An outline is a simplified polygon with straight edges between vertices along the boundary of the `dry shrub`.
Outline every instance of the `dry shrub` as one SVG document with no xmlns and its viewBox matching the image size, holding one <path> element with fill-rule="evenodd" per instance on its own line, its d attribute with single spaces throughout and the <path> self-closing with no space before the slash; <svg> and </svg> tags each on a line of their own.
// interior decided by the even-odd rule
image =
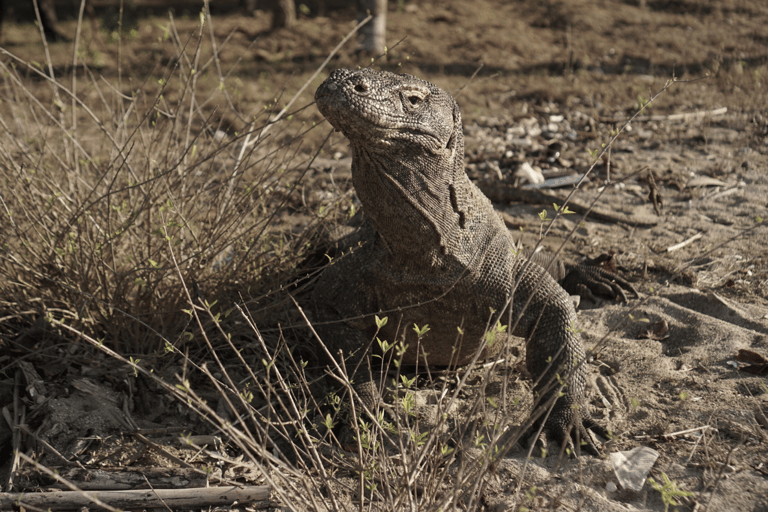
<svg viewBox="0 0 768 512">
<path fill-rule="evenodd" d="M 111 84 L 80 65 L 71 85 L 55 77 L 53 67 L 22 61 L 4 50 L 0 145 L 2 229 L 0 233 L 0 329 L 6 334 L 17 333 L 42 318 L 70 339 L 84 340 L 151 380 L 220 430 L 243 458 L 231 463 L 257 466 L 281 501 L 291 507 L 320 509 L 439 510 L 478 507 L 492 467 L 526 428 L 504 433 L 505 426 L 521 420 L 517 403 L 495 405 L 486 399 L 485 384 L 468 400 L 461 397 L 470 375 L 489 383 L 496 366 L 461 369 L 453 378 L 427 382 L 437 397 L 436 412 L 428 428 L 420 430 L 414 411 L 413 375 L 399 376 L 393 418 L 355 410 L 350 383 L 342 367 L 329 370 L 335 391 L 324 385 L 322 367 L 307 366 L 308 359 L 323 360 L 315 354 L 303 354 L 311 324 L 285 292 L 308 245 L 301 226 L 294 234 L 278 223 L 313 156 L 300 147 L 309 124 L 302 123 L 302 114 L 281 117 L 277 124 L 270 104 L 255 116 L 237 111 L 224 86 L 229 75 L 222 72 L 202 22 L 195 33 L 185 41 L 171 22 L 168 41 L 175 55 L 159 79 L 145 81 L 139 89 L 129 90 L 119 76 Z M 129 353 L 147 354 L 164 349 L 186 359 L 174 383 L 163 379 L 151 364 L 127 357 Z M 353 453 L 341 452 L 336 426 L 346 423 L 354 431 Z M 215 389 L 227 410 L 215 410 L 199 391 Z M 306 327 L 304 335 L 279 330 L 285 319 L 291 327 Z M 237 119 L 240 129 L 228 132 L 220 119 Z M 204 81 L 220 83 L 222 87 L 201 88 Z"/>
<path fill-rule="evenodd" d="M 22 61 L 4 50 L 0 145 L 2 229 L 0 233 L 0 314 L 8 332 L 21 329 L 45 313 L 64 321 L 122 351 L 146 353 L 156 350 L 165 339 L 177 345 L 191 318 L 178 312 L 189 307 L 182 283 L 194 285 L 194 293 L 211 301 L 234 289 L 255 295 L 278 286 L 299 256 L 284 230 L 274 229 L 274 222 L 307 165 L 296 158 L 303 131 L 300 115 L 271 124 L 273 105 L 259 106 L 256 115 L 236 111 L 225 86 L 227 78 L 212 53 L 204 24 L 184 41 L 171 21 L 167 44 L 175 57 L 156 80 L 148 79 L 135 91 L 118 76 L 100 77 L 81 65 L 70 84 L 54 76 L 54 67 Z M 242 128 L 236 132 L 222 125 L 221 119 L 235 119 Z M 204 82 L 220 83 L 222 87 L 199 86 Z"/>
</svg>

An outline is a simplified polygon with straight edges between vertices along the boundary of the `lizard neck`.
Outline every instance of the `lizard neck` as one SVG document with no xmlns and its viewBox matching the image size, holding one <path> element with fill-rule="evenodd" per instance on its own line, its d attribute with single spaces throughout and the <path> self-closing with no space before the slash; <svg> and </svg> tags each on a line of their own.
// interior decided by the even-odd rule
<svg viewBox="0 0 768 512">
<path fill-rule="evenodd" d="M 421 152 L 406 154 L 401 151 L 379 151 L 363 145 L 353 145 L 352 177 L 355 190 L 364 207 L 364 211 L 394 257 L 406 257 L 413 263 L 420 261 L 429 264 L 435 264 L 437 259 L 455 252 L 460 232 L 465 228 L 467 212 L 461 208 L 465 205 L 466 189 L 470 184 L 463 167 L 463 153 L 447 148 L 437 154 L 425 154 Z"/>
</svg>

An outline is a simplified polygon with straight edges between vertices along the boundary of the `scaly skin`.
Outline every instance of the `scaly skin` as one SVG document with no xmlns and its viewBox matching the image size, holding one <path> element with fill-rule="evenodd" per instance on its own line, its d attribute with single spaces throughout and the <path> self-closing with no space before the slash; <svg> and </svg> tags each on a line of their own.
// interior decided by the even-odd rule
<svg viewBox="0 0 768 512">
<path fill-rule="evenodd" d="M 391 342 L 405 337 L 408 348 L 404 357 L 404 364 L 467 365 L 481 348 L 481 357 L 490 357 L 504 349 L 506 336 L 499 336 L 492 346 L 485 346 L 485 329 L 499 320 L 512 326 L 512 333 L 526 339 L 526 366 L 535 380 L 536 405 L 556 397 L 555 373 L 568 380 L 545 425 L 545 430 L 561 442 L 581 437 L 590 453 L 600 452 L 584 428 L 594 425 L 583 413 L 585 384 L 584 350 L 572 327 L 577 316 L 568 294 L 542 267 L 515 253 L 515 242 L 489 201 L 470 180 L 464 170 L 464 145 L 460 110 L 452 97 L 432 84 L 409 76 L 363 69 L 334 71 L 316 91 L 317 106 L 326 119 L 349 139 L 353 158 L 352 180 L 366 217 L 360 247 L 325 270 L 313 292 L 312 307 L 318 333 L 336 359 L 343 357 L 350 372 L 368 357 L 374 335 Z M 370 410 L 379 396 L 365 363 L 355 376 L 355 387 Z M 373 314 L 390 317 L 388 323 L 377 335 Z M 419 340 L 412 325 L 429 326 L 429 331 Z"/>
</svg>

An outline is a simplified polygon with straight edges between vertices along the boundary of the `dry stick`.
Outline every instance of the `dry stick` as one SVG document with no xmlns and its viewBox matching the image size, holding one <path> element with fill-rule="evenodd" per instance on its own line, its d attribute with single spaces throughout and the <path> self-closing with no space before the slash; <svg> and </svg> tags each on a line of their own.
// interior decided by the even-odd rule
<svg viewBox="0 0 768 512">
<path fill-rule="evenodd" d="M 220 69 L 220 64 L 217 64 L 217 70 L 219 70 L 219 77 L 220 83 L 224 83 L 227 78 L 236 70 L 243 59 L 243 55 L 248 55 L 251 50 L 256 44 L 258 40 L 253 40 L 250 44 L 237 58 L 231 65 L 228 71 L 222 75 Z M 242 122 L 247 125 L 249 122 L 237 109 L 234 105 L 226 87 L 222 87 L 221 90 L 226 100 L 231 112 Z M 233 30 L 221 44 L 220 48 L 214 53 L 211 59 L 215 58 L 217 63 L 219 62 L 219 53 L 235 34 L 237 30 Z M 212 95 L 201 104 L 201 108 L 207 104 L 212 99 Z M 203 67 L 204 70 L 208 65 L 208 62 Z"/>
<path fill-rule="evenodd" d="M 168 11 L 169 21 L 173 36 L 172 40 L 176 49 L 179 66 L 181 70 L 180 75 L 183 85 L 180 97 L 177 102 L 179 110 L 189 92 L 189 103 L 183 147 L 187 149 L 178 161 L 178 167 L 183 163 L 184 168 L 187 168 L 187 157 L 190 146 L 189 140 L 195 107 L 195 92 L 199 71 L 198 67 L 202 44 L 202 25 L 198 37 L 193 61 L 191 62 L 185 50 L 195 34 L 191 34 L 184 45 L 176 28 L 172 12 Z M 184 128 L 178 115 L 174 115 L 172 125 L 176 133 Z M 183 180 L 181 188 L 181 195 L 186 196 L 187 181 Z M 166 151 L 166 162 L 169 158 L 170 145 L 165 145 Z M 183 62 L 189 67 L 188 71 L 184 71 Z M 204 18 L 200 17 L 199 23 L 204 23 Z M 181 135 L 177 134 L 178 139 L 181 139 Z"/>
<path fill-rule="evenodd" d="M 100 500 L 96 495 L 84 492 L 66 479 L 62 477 L 57 473 L 42 465 L 33 459 L 22 453 L 18 455 L 27 463 L 51 477 L 58 482 L 63 484 L 87 500 L 85 504 L 80 506 L 86 506 L 95 504 L 112 512 L 119 512 L 117 509 Z M 29 494 L 8 494 L 2 493 L 0 496 L 0 508 L 10 508 L 6 501 L 10 499 L 10 505 L 14 507 L 21 504 L 26 503 L 26 499 L 30 496 L 43 496 L 43 493 Z M 34 498 L 28 502 L 31 505 L 41 505 L 47 508 L 53 506 L 47 498 L 44 502 L 37 501 L 37 503 Z"/>
<path fill-rule="evenodd" d="M 19 63 L 27 67 L 27 69 L 33 72 L 51 84 L 57 97 L 59 90 L 63 91 L 73 99 L 94 121 L 101 130 L 110 140 L 117 149 L 122 152 L 122 150 L 100 120 L 96 116 L 89 107 L 58 82 L 25 61 L 0 46 L 0 52 Z M 65 127 L 63 123 L 59 120 L 35 98 L 13 74 L 9 73 L 14 83 L 26 93 L 27 97 L 43 111 L 47 116 L 72 142 L 83 155 L 93 168 L 94 171 L 99 171 L 89 154 L 69 132 Z M 8 71 L 6 65 L 2 64 L 3 68 Z"/>
<path fill-rule="evenodd" d="M 344 44 L 364 25 L 373 18 L 369 15 L 350 31 L 334 49 L 330 53 L 319 67 L 285 106 L 259 133 L 253 141 L 250 140 L 252 131 L 247 134 L 235 163 L 230 179 L 226 202 L 227 202 L 233 191 L 236 176 L 247 148 L 252 145 L 257 144 L 269 130 L 269 128 L 283 116 L 308 86 L 325 67 Z"/>
<path fill-rule="evenodd" d="M 161 379 L 153 372 L 146 369 L 132 361 L 124 358 L 124 357 L 97 340 L 77 329 L 52 317 L 50 323 L 80 337 L 82 339 L 97 348 L 110 357 L 126 365 L 135 371 L 140 372 L 182 403 L 187 403 L 188 406 L 205 418 L 215 415 L 214 411 L 188 389 L 182 391 L 175 386 Z M 204 413 L 186 402 L 190 396 L 196 399 L 198 404 L 206 406 Z M 274 464 L 280 465 L 280 461 L 276 460 L 268 451 L 259 454 Z M 242 438 L 244 433 L 236 431 L 232 435 L 231 439 L 236 441 Z M 186 357 L 185 363 L 189 364 L 199 371 L 205 372 Z M 290 468 L 281 465 L 282 469 L 290 472 Z M 156 334 L 166 341 L 164 337 L 155 331 Z M 265 473 L 267 480 L 271 481 L 269 475 Z M 300 477 L 300 474 L 292 474 L 292 476 Z M 142 320 L 131 317 L 138 322 Z M 205 474 L 204 470 L 200 470 L 201 474 Z M 147 328 L 152 329 L 148 325 Z"/>
<path fill-rule="evenodd" d="M 46 58 L 46 63 L 48 67 L 49 75 L 50 79 L 55 82 L 55 76 L 46 35 L 45 37 L 44 27 L 39 10 L 38 0 L 33 0 L 33 5 L 38 25 L 39 31 L 42 41 Z M 56 88 L 54 86 L 53 90 L 54 102 L 63 107 L 60 97 Z M 63 112 L 61 112 L 62 118 L 63 116 Z M 63 118 L 62 123 L 63 125 Z"/>
<path fill-rule="evenodd" d="M 283 194 L 283 198 L 279 205 L 273 208 L 271 213 L 266 220 L 262 222 L 261 230 L 254 237 L 257 241 L 265 233 L 270 224 L 273 220 L 287 203 L 292 193 L 296 190 L 306 174 L 310 170 L 315 159 L 319 154 L 332 133 L 332 131 L 327 135 L 325 140 L 320 144 L 317 150 L 310 160 L 307 166 L 299 177 L 293 183 L 286 193 Z M 254 245 L 253 244 L 242 258 L 243 262 L 247 258 Z M 282 177 L 278 176 L 275 179 L 274 184 L 278 183 Z M 255 229 L 258 223 L 247 230 L 249 233 L 251 229 Z M 223 206 L 219 211 L 220 214 L 224 211 Z M 225 203 L 229 199 L 224 199 Z M 278 152 L 276 148 L 275 153 Z"/>
<path fill-rule="evenodd" d="M 185 398 L 188 402 L 188 408 L 205 419 L 220 432 L 228 436 L 229 440 L 237 445 L 244 455 L 255 461 L 254 451 L 268 460 L 276 468 L 285 472 L 293 477 L 297 477 L 298 473 L 282 461 L 259 446 L 256 440 L 252 439 L 253 435 L 247 430 L 236 430 L 233 426 L 237 423 L 231 423 L 218 416 L 216 412 L 203 400 L 190 389 L 185 389 Z M 264 469 L 259 463 L 254 462 L 250 465 L 235 461 L 221 455 L 206 451 L 209 457 L 226 462 L 232 466 L 256 468 L 264 474 Z M 228 406 L 232 408 L 225 391 L 220 385 L 219 381 L 209 372 L 205 365 L 201 370 L 216 388 L 217 392 L 227 401 Z M 241 486 L 241 483 L 220 477 L 215 477 L 218 481 L 232 485 Z M 275 489 L 279 489 L 271 479 L 266 478 Z M 272 448 L 276 447 L 274 443 L 270 443 Z M 264 435 L 263 429 L 260 433 Z M 244 440 L 248 444 L 243 444 Z"/>
<path fill-rule="evenodd" d="M 0 53 L 23 65 L 29 70 L 48 82 L 54 87 L 54 94 L 58 98 L 58 90 L 62 91 L 73 99 L 82 110 L 92 119 L 102 132 L 110 141 L 115 149 L 122 155 L 124 147 L 120 146 L 102 122 L 88 106 L 58 82 L 24 60 L 11 53 L 0 46 Z M 83 154 L 95 171 L 99 171 L 88 154 L 67 131 L 62 123 L 57 121 L 49 111 L 43 107 L 40 103 L 23 85 L 18 78 L 13 78 L 14 83 L 24 91 L 62 131 L 76 143 L 78 148 Z M 144 116 L 142 122 L 151 116 L 152 112 L 157 106 L 169 81 L 164 76 L 164 84 L 155 99 L 152 106 Z M 125 158 L 127 167 L 136 181 L 141 181 Z M 168 78 L 172 75 L 180 61 L 177 61 L 168 73 Z M 142 123 L 139 123 L 133 133 L 137 133 Z M 0 63 L 4 69 L 8 72 L 6 64 Z M 8 73 L 8 76 L 16 76 Z M 145 81 L 149 79 L 149 74 Z"/>
<path fill-rule="evenodd" d="M 48 451 L 56 457 L 60 459 L 62 464 L 66 466 L 79 467 L 81 470 L 86 468 L 78 461 L 72 462 L 65 457 L 49 443 L 30 430 L 26 425 L 18 424 L 15 428 L 19 431 L 25 434 L 39 443 Z"/>
<path fill-rule="evenodd" d="M 454 93 L 452 95 L 456 100 L 460 95 L 472 81 L 484 66 L 485 64 L 481 63 L 475 70 L 469 79 Z"/>
<path fill-rule="evenodd" d="M 706 426 L 697 427 L 667 434 L 662 434 L 661 437 L 666 439 L 695 432 L 705 430 L 703 431 L 710 430 L 718 430 L 708 425 L 704 425 Z"/>
<path fill-rule="evenodd" d="M 350 382 L 340 377 L 347 375 L 344 370 L 322 340 L 303 310 L 293 296 L 289 294 L 289 296 L 307 326 L 310 330 L 314 338 L 317 340 L 325 355 L 332 364 L 338 374 L 330 374 L 335 380 L 339 381 L 350 395 L 350 400 L 356 399 L 363 404 L 363 408 L 372 420 L 374 425 L 379 429 L 383 431 L 385 430 L 376 417 L 368 408 L 354 389 Z M 387 440 L 392 441 L 388 436 Z"/>
<path fill-rule="evenodd" d="M 727 106 L 715 109 L 698 111 L 686 113 L 679 113 L 667 115 L 655 115 L 637 116 L 634 120 L 639 122 L 648 121 L 685 121 L 702 119 L 705 117 L 714 117 L 723 115 L 727 113 L 728 109 Z M 620 122 L 626 119 L 617 116 L 613 118 L 607 118 L 606 121 L 611 122 Z"/>
<path fill-rule="evenodd" d="M 731 447 L 728 453 L 724 462 L 721 466 L 718 473 L 717 477 L 712 487 L 712 490 L 709 499 L 706 504 L 702 512 L 706 512 L 714 497 L 717 487 L 719 483 L 723 477 L 725 468 L 729 465 L 730 458 L 734 451 L 740 447 L 737 445 Z"/>
<path fill-rule="evenodd" d="M 122 30 L 124 10 L 124 0 L 120 0 L 119 6 L 118 23 L 118 36 L 117 38 L 118 48 L 117 77 L 118 89 L 122 90 Z M 120 105 L 122 106 L 122 102 Z"/>
<path fill-rule="evenodd" d="M 203 30 L 205 22 L 205 16 L 201 15 L 199 20 L 200 26 L 200 30 L 195 51 L 194 62 L 190 63 L 191 83 L 188 79 L 185 84 L 189 91 L 189 105 L 184 147 L 189 147 L 189 143 L 193 119 L 193 114 L 196 102 L 195 92 L 199 74 L 198 69 L 202 46 Z M 187 158 L 188 152 L 185 152 L 183 160 L 184 167 L 187 167 Z M 205 0 L 206 7 L 209 0 Z M 185 187 L 181 188 L 183 192 Z"/>
<path fill-rule="evenodd" d="M 174 266 L 179 276 L 189 304 L 194 312 L 195 318 L 206 342 L 209 348 L 212 352 L 222 373 L 226 376 L 231 390 L 237 389 L 226 368 L 219 359 L 217 354 L 208 337 L 205 333 L 202 323 L 197 312 L 200 310 L 205 310 L 213 320 L 217 328 L 228 342 L 234 353 L 238 355 L 243 367 L 248 368 L 250 374 L 254 382 L 259 382 L 250 367 L 242 357 L 238 349 L 233 344 L 230 337 L 223 330 L 220 323 L 216 319 L 205 301 L 201 297 L 200 299 L 204 306 L 197 306 L 193 300 L 176 261 L 172 246 L 170 246 L 171 256 Z M 224 398 L 228 406 L 233 413 L 237 414 L 237 410 L 220 387 L 217 379 L 214 379 L 205 366 L 201 369 L 209 377 L 211 381 Z M 240 399 L 241 404 L 250 412 L 251 420 L 257 425 L 257 420 L 254 416 L 252 410 L 248 405 L 242 395 L 239 392 L 237 395 Z M 294 405 L 294 411 L 299 418 L 298 411 Z M 282 383 L 282 377 L 278 380 Z"/>
<path fill-rule="evenodd" d="M 257 445 L 255 441 L 248 440 L 247 436 L 251 434 L 247 429 L 241 430 L 234 429 L 234 425 L 216 415 L 214 411 L 201 399 L 190 391 L 189 396 L 198 407 L 190 406 L 191 410 L 204 417 L 214 426 L 218 426 L 219 430 L 228 436 L 229 440 L 237 445 L 246 457 L 253 461 L 252 465 L 247 467 L 255 467 L 261 471 L 278 496 L 283 496 L 284 491 L 256 460 L 252 451 L 257 451 L 258 455 L 266 459 L 277 469 L 277 473 L 283 477 L 283 482 L 295 495 L 299 494 L 296 489 L 291 487 L 293 480 L 284 476 L 288 475 L 305 484 L 306 476 L 298 472 L 293 468 L 288 466 L 270 452 Z M 218 456 L 217 458 L 237 467 L 245 466 L 242 463 Z M 206 376 L 216 385 L 217 381 L 213 378 L 211 374 L 207 372 Z M 260 431 L 267 441 L 266 432 Z M 220 387 L 216 386 L 218 391 L 224 396 Z M 248 444 L 243 444 L 245 440 Z M 310 496 L 313 500 L 315 496 Z M 215 423 L 211 418 L 215 419 Z"/>
<path fill-rule="evenodd" d="M 278 382 L 290 401 L 290 406 L 295 418 L 300 419 L 306 416 L 298 411 L 299 409 L 292 395 L 286 385 L 286 382 L 273 363 L 269 369 L 276 372 Z M 264 340 L 258 328 L 251 317 L 245 313 L 238 303 L 236 307 L 247 323 L 256 335 L 262 348 L 272 361 L 276 360 L 277 355 L 271 356 Z M 308 444 L 314 463 L 322 467 L 322 459 L 314 443 L 310 441 Z M 258 382 L 249 365 L 245 362 L 240 353 L 230 342 L 230 346 L 234 350 L 241 362 L 248 370 L 253 381 Z M 284 410 L 288 410 L 280 397 L 277 398 Z M 327 478 L 323 469 L 320 474 Z"/>
<path fill-rule="evenodd" d="M 171 454 L 159 445 L 153 442 L 140 433 L 135 432 L 131 435 L 139 441 L 155 452 L 181 467 L 186 468 L 193 468 L 193 466 Z"/>
<path fill-rule="evenodd" d="M 81 32 L 84 9 L 86 4 L 86 0 L 81 0 L 75 37 L 73 46 L 72 69 L 72 86 L 71 91 L 73 96 L 71 100 L 72 122 L 72 126 L 71 131 L 73 139 L 77 138 L 77 111 L 75 99 L 77 92 L 77 66 L 78 52 Z M 79 158 L 74 159 L 75 172 L 79 173 Z M 73 155 L 75 152 L 75 148 L 73 144 Z"/>
<path fill-rule="evenodd" d="M 191 488 L 206 487 L 207 480 L 206 475 L 189 468 L 167 467 L 149 467 L 109 466 L 82 469 L 78 468 L 54 466 L 48 469 L 56 471 L 82 490 L 89 490 L 98 491 L 143 489 L 142 485 L 149 481 L 156 488 Z M 66 490 L 66 486 L 56 483 L 46 484 L 47 475 L 30 469 L 26 475 L 30 482 L 44 482 L 43 487 L 50 489 Z M 206 455 L 217 460 L 223 461 L 237 467 L 247 468 L 252 466 L 234 461 L 217 455 L 216 453 L 205 450 Z M 181 443 L 185 442 L 187 438 L 178 438 Z M 158 431 L 168 429 L 153 429 Z M 240 488 L 244 485 L 235 485 Z M 156 432 L 162 434 L 166 432 Z"/>
<path fill-rule="evenodd" d="M 39 100 L 33 96 L 31 92 L 24 86 L 14 73 L 11 73 L 3 62 L 2 67 L 11 79 L 26 95 L 30 100 L 44 112 L 47 116 L 63 133 L 67 135 L 89 161 L 91 158 L 87 151 L 71 136 L 62 122 L 53 115 L 49 109 L 45 108 Z M 59 87 L 63 87 L 57 82 L 51 79 L 47 75 L 32 67 L 26 62 L 17 57 L 0 46 L 0 52 L 21 63 L 28 66 L 42 77 Z M 58 89 L 54 88 L 55 92 Z"/>
<path fill-rule="evenodd" d="M 124 147 L 119 147 L 115 141 L 114 143 L 116 148 L 120 154 L 123 158 L 123 162 L 129 169 L 138 183 L 134 185 L 119 190 L 114 193 L 116 193 L 123 190 L 127 190 L 136 187 L 140 187 L 145 184 L 150 183 L 166 175 L 176 169 L 180 163 L 179 161 L 174 165 L 170 167 L 167 171 L 158 175 L 143 181 L 136 176 L 130 168 L 130 164 L 128 164 L 128 155 L 123 155 Z M 107 193 L 98 198 L 92 205 L 108 196 L 112 193 L 107 191 Z M 141 123 L 140 123 L 128 139 L 129 141 L 133 136 L 134 134 L 138 132 Z M 148 113 L 144 117 L 145 120 L 150 114 L 152 110 L 151 108 Z M 190 150 L 190 147 L 186 147 L 184 155 Z M 135 105 L 135 101 L 131 105 L 131 109 Z M 88 208 L 83 208 L 80 210 L 86 211 Z M 95 186 L 91 192 L 94 193 L 95 191 Z M 162 89 L 161 92 L 158 96 L 159 98 L 162 93 Z M 156 107 L 157 97 L 155 101 L 155 105 Z M 126 121 L 124 117 L 123 122 Z M 114 179 L 118 178 L 116 175 Z M 105 174 L 102 176 L 106 176 L 106 172 Z M 88 197 L 90 197 L 90 193 Z"/>
<path fill-rule="evenodd" d="M 270 420 L 261 410 L 265 410 L 268 414 L 273 408 L 271 402 L 259 409 L 254 411 L 245 401 L 241 393 L 236 394 L 246 409 L 251 420 L 254 425 L 259 425 L 257 419 L 274 426 L 275 422 Z M 204 374 L 214 386 L 219 394 L 225 402 L 228 408 L 233 414 L 238 415 L 239 413 L 237 409 L 230 399 L 225 388 L 218 379 L 214 377 L 205 363 L 202 368 Z M 285 457 L 276 444 L 271 438 L 267 429 L 260 427 L 259 434 L 263 436 L 264 442 L 268 445 L 282 457 Z M 237 420 L 231 424 L 234 426 L 239 423 L 243 424 L 243 428 L 248 435 L 247 441 L 253 446 L 257 446 L 258 442 L 255 437 L 247 428 L 244 421 L 246 414 L 238 416 Z M 217 431 L 232 437 L 232 432 L 227 429 L 228 424 L 219 417 L 214 415 L 217 423 L 212 426 L 216 427 Z M 241 450 L 249 456 L 253 456 L 249 451 L 241 446 Z M 289 437 L 282 432 L 278 431 L 279 434 L 284 436 L 287 441 Z M 260 386 L 261 393 L 266 396 L 267 395 Z M 278 459 L 279 463 L 276 465 L 280 466 L 284 463 Z M 210 310 L 204 310 L 211 316 Z M 285 409 L 284 405 L 281 401 L 280 405 Z M 285 426 L 281 422 L 279 426 Z M 231 387 L 227 390 L 232 392 Z M 243 366 L 249 368 L 248 364 Z M 258 383 L 258 379 L 253 381 Z"/>
<path fill-rule="evenodd" d="M 243 505 L 247 504 L 249 508 L 264 509 L 269 507 L 269 486 L 249 486 L 244 488 L 232 487 L 186 488 L 180 489 L 157 489 L 102 491 L 59 491 L 36 493 L 0 493 L 0 508 L 10 510 L 18 506 L 31 507 L 54 510 L 79 509 L 83 507 L 93 508 L 95 504 L 114 512 L 124 509 L 145 509 L 156 508 L 164 505 L 173 509 L 184 508 L 196 508 L 216 506 L 230 506 L 236 503 Z"/>
<path fill-rule="evenodd" d="M 8 479 L 5 488 L 10 491 L 13 487 L 13 478 L 18 466 L 20 447 L 20 433 L 17 429 L 17 426 L 24 421 L 19 422 L 20 414 L 19 390 L 21 387 L 21 381 L 22 373 L 20 369 L 16 369 L 14 381 L 13 412 L 12 418 L 8 413 L 7 407 L 3 407 L 2 412 L 3 416 L 12 432 L 12 439 L 13 457 L 9 470 Z"/>
<path fill-rule="evenodd" d="M 220 369 L 228 380 L 232 390 L 236 390 L 236 387 L 225 367 L 220 360 L 216 352 L 205 333 L 202 323 L 197 312 L 200 309 L 204 309 L 195 305 L 191 295 L 184 281 L 174 255 L 173 251 L 173 247 L 169 238 L 169 250 L 176 270 L 182 278 L 182 285 L 187 298 L 188 302 L 192 307 L 199 327 L 203 333 L 203 338 L 211 351 L 218 364 Z M 243 432 L 230 432 L 230 438 L 234 440 L 241 448 L 245 452 L 250 454 L 246 448 L 240 441 L 244 440 L 245 438 L 244 434 L 251 434 L 247 429 Z M 214 411 L 210 410 L 205 403 L 200 400 L 199 398 L 195 397 L 198 401 L 197 403 L 203 408 L 208 410 L 208 414 L 202 417 L 215 417 L 221 426 L 227 423 L 217 417 Z M 271 457 L 265 457 L 277 466 L 285 469 L 284 465 L 280 464 L 279 458 Z M 208 375 L 211 381 L 219 390 L 218 381 L 211 376 L 204 367 L 202 371 Z M 265 474 L 268 481 L 272 483 L 272 479 L 268 476 L 268 472 L 264 470 L 260 463 L 255 465 Z M 235 408 L 233 407 L 225 393 L 220 394 L 226 399 L 231 410 L 235 411 Z M 242 404 L 247 407 L 247 404 L 241 394 L 237 392 L 237 396 L 239 397 Z M 230 345 L 239 356 L 239 351 L 232 345 L 229 337 L 222 331 L 226 339 L 230 340 Z M 300 417 L 297 409 L 294 403 L 292 403 L 296 417 Z M 279 493 L 281 493 L 280 488 L 273 484 L 273 488 Z M 250 369 L 250 368 L 241 357 L 241 361 L 246 368 Z M 255 440 L 250 440 L 252 446 L 257 447 Z M 212 316 L 210 309 L 206 306 L 205 310 Z M 251 415 L 254 425 L 258 424 L 253 416 Z M 192 395 L 192 390 L 187 390 L 188 395 Z M 256 381 L 255 376 L 251 373 L 252 378 Z M 219 324 L 217 323 L 218 328 L 221 329 Z M 263 456 L 266 454 L 262 452 L 261 455 Z M 247 409 L 251 412 L 251 407 Z M 267 455 L 270 455 L 267 451 Z"/>
<path fill-rule="evenodd" d="M 217 71 L 222 91 L 229 107 L 233 112 L 237 112 L 226 89 L 223 85 L 225 80 L 221 67 L 219 57 L 219 49 L 217 46 L 213 26 L 213 21 L 210 12 L 210 4 L 209 0 L 204 0 L 204 6 L 205 14 L 209 20 L 208 23 L 212 52 L 212 58 Z M 222 48 L 227 43 L 234 33 L 233 29 L 222 44 Z M 242 58 L 242 54 L 238 58 L 235 64 L 236 66 Z M 251 44 L 252 46 L 255 42 L 254 40 Z M 207 67 L 207 62 L 203 67 Z M 248 52 L 243 52 L 244 54 Z"/>
<path fill-rule="evenodd" d="M 710 194 L 703 198 L 699 199 L 699 201 L 705 200 L 710 201 L 721 198 L 734 193 L 740 189 L 741 187 L 745 185 L 742 181 L 741 184 L 737 184 L 719 191 L 717 189 Z"/>
<path fill-rule="evenodd" d="M 666 248 L 666 252 L 672 252 L 678 250 L 703 237 L 703 233 L 698 233 L 691 237 L 680 243 L 670 246 Z"/>
</svg>

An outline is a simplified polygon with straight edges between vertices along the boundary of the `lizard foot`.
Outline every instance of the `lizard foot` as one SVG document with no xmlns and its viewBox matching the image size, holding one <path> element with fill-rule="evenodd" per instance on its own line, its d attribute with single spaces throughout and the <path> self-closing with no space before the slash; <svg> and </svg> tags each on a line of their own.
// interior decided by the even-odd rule
<svg viewBox="0 0 768 512">
<path fill-rule="evenodd" d="M 579 295 L 584 299 L 588 299 L 595 302 L 595 294 L 613 299 L 620 299 L 627 303 L 627 297 L 625 290 L 630 292 L 637 298 L 639 294 L 633 285 L 617 274 L 605 269 L 600 265 L 604 260 L 599 257 L 587 263 L 575 265 L 566 265 L 566 275 L 560 284 L 570 295 Z"/>
<path fill-rule="evenodd" d="M 563 425 L 552 422 L 544 427 L 538 437 L 534 440 L 535 446 L 544 456 L 549 453 L 548 444 L 549 439 L 553 439 L 559 443 L 561 447 L 565 444 L 565 448 L 571 456 L 579 456 L 584 452 L 596 457 L 603 457 L 603 452 L 595 435 L 596 434 L 608 439 L 608 431 L 589 418 L 577 419 L 576 429 L 573 424 Z M 538 426 L 531 427 L 531 435 L 538 431 Z"/>
</svg>

